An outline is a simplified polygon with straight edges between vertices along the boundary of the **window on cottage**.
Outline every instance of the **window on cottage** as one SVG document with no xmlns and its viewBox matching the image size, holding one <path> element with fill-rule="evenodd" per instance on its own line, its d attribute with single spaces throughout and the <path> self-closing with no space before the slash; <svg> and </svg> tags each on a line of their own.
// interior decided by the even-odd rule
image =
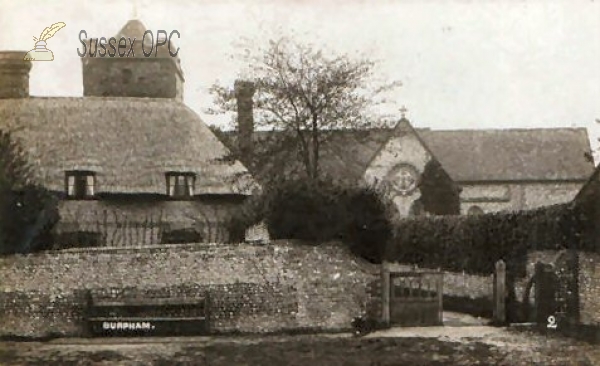
<svg viewBox="0 0 600 366">
<path fill-rule="evenodd" d="M 468 210 L 467 214 L 470 215 L 477 215 L 484 214 L 484 213 L 483 209 L 478 206 L 471 206 Z"/>
<path fill-rule="evenodd" d="M 65 174 L 66 180 L 65 178 L 67 197 L 75 199 L 84 199 L 93 197 L 95 193 L 95 173 L 91 171 L 67 171 Z"/>
<path fill-rule="evenodd" d="M 186 173 L 176 172 L 171 172 L 166 174 L 167 188 L 167 195 L 171 197 L 181 198 L 182 197 L 190 197 L 194 195 L 194 189 L 196 176 L 194 173 L 184 172 Z"/>
</svg>

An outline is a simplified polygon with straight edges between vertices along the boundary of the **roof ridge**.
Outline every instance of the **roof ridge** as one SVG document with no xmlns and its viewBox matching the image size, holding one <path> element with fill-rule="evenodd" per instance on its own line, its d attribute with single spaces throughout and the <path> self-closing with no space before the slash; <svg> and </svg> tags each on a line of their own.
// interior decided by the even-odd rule
<svg viewBox="0 0 600 366">
<path fill-rule="evenodd" d="M 163 98 L 141 97 L 133 97 L 111 96 L 30 96 L 27 98 L 17 98 L 23 100 L 49 100 L 53 99 L 60 100 L 87 100 L 110 101 L 131 101 L 131 100 L 147 102 L 155 102 L 179 104 L 187 105 L 181 101 L 174 98 Z"/>
<path fill-rule="evenodd" d="M 454 129 L 434 129 L 424 128 L 427 130 L 434 132 L 489 132 L 496 133 L 506 131 L 516 131 L 529 132 L 539 130 L 586 130 L 587 132 L 587 127 L 519 127 L 515 128 L 492 128 L 470 129 L 466 128 Z"/>
<path fill-rule="evenodd" d="M 475 128 L 471 129 L 466 128 L 454 129 L 436 129 L 429 127 L 418 127 L 412 126 L 413 129 L 418 132 L 422 131 L 435 132 L 491 132 L 491 133 L 520 131 L 525 132 L 556 130 L 583 130 L 587 131 L 587 127 L 529 127 L 507 128 L 483 128 L 479 129 Z M 372 128 L 363 128 L 359 129 L 355 128 L 344 128 L 327 130 L 334 132 L 359 132 L 382 131 L 387 131 L 391 132 L 395 130 L 395 127 L 374 127 Z M 278 132 L 282 132 L 285 130 L 256 130 L 255 132 L 265 133 Z M 236 132 L 235 128 L 224 130 L 222 131 L 229 132 Z"/>
</svg>

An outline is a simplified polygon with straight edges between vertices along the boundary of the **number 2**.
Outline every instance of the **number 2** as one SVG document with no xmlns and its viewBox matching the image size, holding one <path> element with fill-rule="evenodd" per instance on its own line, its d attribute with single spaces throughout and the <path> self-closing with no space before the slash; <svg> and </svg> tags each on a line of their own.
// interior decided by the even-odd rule
<svg viewBox="0 0 600 366">
<path fill-rule="evenodd" d="M 547 321 L 548 321 L 547 326 L 547 328 L 551 329 L 555 329 L 557 328 L 557 324 L 555 316 L 551 315 L 552 316 L 548 316 Z"/>
</svg>

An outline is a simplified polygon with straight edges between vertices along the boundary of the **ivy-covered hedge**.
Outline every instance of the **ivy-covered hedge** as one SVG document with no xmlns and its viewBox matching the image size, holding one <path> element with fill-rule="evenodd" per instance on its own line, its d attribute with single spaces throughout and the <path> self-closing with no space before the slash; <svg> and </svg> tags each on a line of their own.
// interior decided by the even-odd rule
<svg viewBox="0 0 600 366">
<path fill-rule="evenodd" d="M 590 223 L 584 213 L 574 203 L 570 203 L 527 211 L 466 216 L 435 216 L 403 219 L 395 225 L 393 238 L 386 249 L 385 258 L 390 261 L 414 263 L 423 267 L 438 268 L 454 271 L 464 271 L 468 273 L 488 275 L 493 272 L 495 262 L 502 258 L 514 271 L 517 276 L 523 274 L 524 268 L 520 262 L 529 250 L 578 249 L 587 250 L 596 250 L 585 237 Z"/>
<path fill-rule="evenodd" d="M 374 188 L 345 185 L 328 180 L 295 179 L 283 181 L 274 186 L 269 187 L 259 196 L 251 198 L 231 221 L 229 229 L 232 240 L 237 241 L 246 228 L 265 220 L 271 239 L 299 239 L 311 246 L 334 240 L 339 240 L 345 243 L 355 254 L 373 262 L 379 262 L 392 233 L 391 216 L 391 202 L 387 202 Z"/>
</svg>

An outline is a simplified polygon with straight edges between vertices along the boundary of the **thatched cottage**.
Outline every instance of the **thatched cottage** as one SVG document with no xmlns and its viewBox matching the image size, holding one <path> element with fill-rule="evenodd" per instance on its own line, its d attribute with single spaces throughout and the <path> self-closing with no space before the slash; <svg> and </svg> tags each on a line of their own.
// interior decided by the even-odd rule
<svg viewBox="0 0 600 366">
<path fill-rule="evenodd" d="M 84 240 L 112 245 L 122 245 L 177 241 L 184 234 L 198 241 L 226 240 L 227 233 L 222 224 L 241 202 L 258 187 L 245 167 L 239 162 L 228 159 L 229 151 L 215 136 L 199 116 L 182 102 L 184 77 L 178 57 L 171 57 L 168 52 L 145 58 L 140 49 L 135 58 L 83 58 L 84 97 L 29 97 L 28 88 L 31 63 L 23 61 L 23 52 L 0 52 L 0 128 L 12 130 L 28 153 L 39 181 L 46 187 L 62 197 L 59 209 L 61 220 L 56 230 L 63 235 L 63 240 Z M 142 23 L 134 20 L 127 23 L 117 36 L 137 38 L 140 43 L 146 30 Z"/>
</svg>

